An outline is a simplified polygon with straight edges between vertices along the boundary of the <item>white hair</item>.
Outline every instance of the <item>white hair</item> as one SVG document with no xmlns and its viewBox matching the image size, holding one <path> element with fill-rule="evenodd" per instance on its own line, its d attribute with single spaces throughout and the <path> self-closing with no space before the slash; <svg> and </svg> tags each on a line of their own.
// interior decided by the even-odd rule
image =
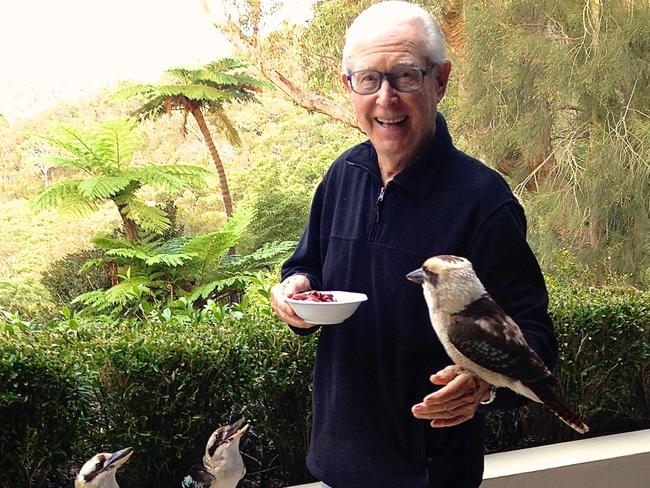
<svg viewBox="0 0 650 488">
<path fill-rule="evenodd" d="M 370 39 L 375 38 L 393 28 L 398 24 L 418 18 L 424 25 L 426 38 L 427 52 L 430 64 L 439 64 L 447 61 L 443 37 L 439 26 L 431 14 L 419 6 L 405 1 L 392 0 L 374 4 L 359 14 L 347 30 L 342 58 L 342 73 L 347 74 L 349 61 L 353 51 L 360 42 L 366 42 Z"/>
</svg>

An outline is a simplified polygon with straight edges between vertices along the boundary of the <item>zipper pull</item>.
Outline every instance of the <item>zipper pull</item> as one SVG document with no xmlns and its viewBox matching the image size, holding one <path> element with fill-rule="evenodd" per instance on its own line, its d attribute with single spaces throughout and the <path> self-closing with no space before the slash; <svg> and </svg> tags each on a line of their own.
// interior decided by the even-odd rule
<svg viewBox="0 0 650 488">
<path fill-rule="evenodd" d="M 380 211 L 379 213 L 381 203 L 383 202 L 385 187 L 382 186 L 380 192 L 380 193 L 376 202 L 376 219 L 375 223 L 378 224 L 380 219 Z"/>
<path fill-rule="evenodd" d="M 382 186 L 376 203 L 379 205 L 381 203 L 382 203 L 384 197 L 385 187 Z"/>
</svg>

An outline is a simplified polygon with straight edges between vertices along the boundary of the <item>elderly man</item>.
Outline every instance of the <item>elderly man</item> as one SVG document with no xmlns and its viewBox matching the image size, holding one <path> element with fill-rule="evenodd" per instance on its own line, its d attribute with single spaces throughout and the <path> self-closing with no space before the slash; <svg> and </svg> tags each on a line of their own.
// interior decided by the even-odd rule
<svg viewBox="0 0 650 488">
<path fill-rule="evenodd" d="M 547 311 L 547 292 L 538 264 L 526 241 L 526 219 L 518 201 L 499 174 L 454 148 L 444 119 L 437 111 L 451 73 L 439 27 L 427 12 L 407 2 L 382 2 L 369 7 L 349 27 L 344 50 L 342 80 L 349 92 L 359 123 L 370 140 L 346 151 L 334 162 L 315 193 L 308 225 L 293 256 L 282 267 L 282 282 L 272 288 L 274 311 L 300 335 L 320 331 L 313 381 L 313 426 L 307 464 L 313 475 L 333 488 L 375 487 L 454 488 L 477 487 L 482 480 L 484 412 L 487 408 L 516 406 L 520 400 L 506 390 L 495 395 L 490 386 L 456 369 L 434 334 L 420 288 L 409 283 L 404 276 L 434 254 L 454 254 L 469 258 L 488 291 L 519 324 L 529 343 L 550 367 L 556 360 L 556 343 Z M 344 324 L 315 327 L 298 318 L 284 298 L 308 289 L 364 291 L 370 298 Z"/>
</svg>

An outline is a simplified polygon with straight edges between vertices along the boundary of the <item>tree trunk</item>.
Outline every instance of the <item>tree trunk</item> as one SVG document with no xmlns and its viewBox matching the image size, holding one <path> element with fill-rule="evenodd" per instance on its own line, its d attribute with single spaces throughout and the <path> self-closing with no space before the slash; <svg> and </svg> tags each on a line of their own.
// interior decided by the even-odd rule
<svg viewBox="0 0 650 488">
<path fill-rule="evenodd" d="M 197 106 L 191 106 L 190 110 L 198 124 L 205 141 L 215 165 L 218 174 L 226 215 L 229 218 L 233 216 L 233 210 L 232 201 L 227 181 L 225 170 L 215 145 L 212 138 L 205 120 L 200 108 Z"/>
<path fill-rule="evenodd" d="M 599 39 L 599 34 L 601 26 L 601 0 L 589 0 L 589 8 L 590 28 L 592 39 L 593 48 L 597 48 Z"/>
<path fill-rule="evenodd" d="M 264 66 L 261 60 L 257 59 L 257 63 L 258 67 L 263 75 L 298 105 L 312 112 L 320 113 L 345 124 L 360 131 L 361 129 L 356 118 L 350 109 L 337 103 L 333 100 L 325 97 L 308 92 L 292 82 L 276 69 L 267 70 Z"/>
<path fill-rule="evenodd" d="M 118 210 L 122 219 L 125 232 L 127 240 L 133 243 L 138 241 L 139 239 L 138 231 L 136 223 L 126 215 L 126 205 L 118 205 Z"/>
<path fill-rule="evenodd" d="M 457 72 L 456 79 L 458 84 L 459 94 L 462 98 L 466 98 L 466 89 L 463 80 L 462 74 L 466 67 L 467 43 L 466 39 L 464 9 L 464 4 L 463 0 L 447 0 L 442 4 L 440 22 L 440 26 L 448 45 L 454 53 L 456 58 L 457 63 L 460 68 Z"/>
<path fill-rule="evenodd" d="M 463 0 L 446 0 L 443 4 L 441 10 L 440 27 L 444 34 L 446 42 L 453 51 L 458 59 L 459 63 L 464 63 L 466 56 L 466 41 L 464 11 L 464 4 Z"/>
</svg>

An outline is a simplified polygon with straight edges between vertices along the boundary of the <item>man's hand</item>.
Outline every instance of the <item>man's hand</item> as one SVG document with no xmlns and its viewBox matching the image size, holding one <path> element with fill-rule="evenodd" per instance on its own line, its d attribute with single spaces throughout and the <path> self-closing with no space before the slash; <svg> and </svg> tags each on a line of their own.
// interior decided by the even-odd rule
<svg viewBox="0 0 650 488">
<path fill-rule="evenodd" d="M 299 328 L 310 328 L 315 326 L 306 322 L 296 315 L 292 307 L 286 302 L 285 298 L 290 298 L 294 295 L 301 292 L 312 289 L 310 283 L 307 277 L 303 275 L 291 275 L 285 279 L 282 283 L 274 285 L 271 289 L 272 300 L 271 304 L 274 311 L 282 321 L 292 326 Z"/>
<path fill-rule="evenodd" d="M 489 399 L 490 385 L 482 380 L 462 370 L 459 366 L 453 365 L 445 368 L 430 377 L 430 381 L 436 385 L 445 385 L 437 391 L 426 396 L 421 403 L 412 406 L 412 413 L 417 418 L 431 420 L 431 426 L 436 428 L 454 426 L 466 421 L 473 417 L 480 402 Z"/>
</svg>

